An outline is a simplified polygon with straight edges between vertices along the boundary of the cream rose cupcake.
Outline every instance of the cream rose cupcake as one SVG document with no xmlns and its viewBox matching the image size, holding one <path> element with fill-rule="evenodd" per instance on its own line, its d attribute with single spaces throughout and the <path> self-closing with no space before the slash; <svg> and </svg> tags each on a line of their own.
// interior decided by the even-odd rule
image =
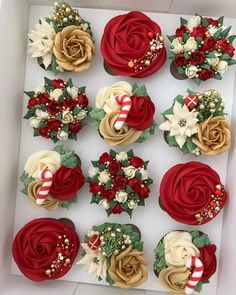
<svg viewBox="0 0 236 295">
<path fill-rule="evenodd" d="M 154 251 L 155 252 L 154 273 L 159 278 L 161 285 L 165 288 L 172 294 L 192 294 L 194 291 L 201 292 L 204 284 L 209 283 L 209 280 L 215 272 L 217 267 L 216 250 L 216 245 L 210 243 L 208 235 L 196 230 L 188 232 L 186 231 L 173 231 L 164 236 L 160 241 Z"/>
<path fill-rule="evenodd" d="M 135 83 L 132 87 L 128 82 L 120 81 L 110 86 L 106 87 L 99 90 L 96 97 L 96 107 L 90 112 L 90 116 L 94 119 L 94 125 L 105 142 L 111 146 L 117 146 L 115 145 L 125 146 L 130 145 L 136 142 L 142 142 L 155 132 L 156 124 L 154 120 L 155 106 L 148 95 L 145 86 L 139 86 Z"/>
</svg>

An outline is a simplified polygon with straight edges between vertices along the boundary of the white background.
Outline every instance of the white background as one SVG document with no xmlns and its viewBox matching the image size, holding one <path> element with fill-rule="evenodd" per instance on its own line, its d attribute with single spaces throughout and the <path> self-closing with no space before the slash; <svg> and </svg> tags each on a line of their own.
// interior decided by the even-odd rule
<svg viewBox="0 0 236 295">
<path fill-rule="evenodd" d="M 146 202 L 146 208 L 141 207 L 135 210 L 131 221 L 141 229 L 147 259 L 149 263 L 150 273 L 148 282 L 140 287 L 151 290 L 161 290 L 158 281 L 153 275 L 152 266 L 154 258 L 153 250 L 160 239 L 166 232 L 175 229 L 189 229 L 189 227 L 176 223 L 158 207 L 157 199 L 160 180 L 167 169 L 177 163 L 196 160 L 193 155 L 183 156 L 178 149 L 169 148 L 164 141 L 161 132 L 157 130 L 156 134 L 142 144 L 135 144 L 133 147 L 136 154 L 150 161 L 149 167 L 150 175 L 154 180 L 151 197 Z M 188 87 L 194 90 L 206 90 L 210 88 L 216 88 L 221 92 L 226 104 L 226 110 L 230 115 L 232 105 L 235 70 L 232 66 L 224 76 L 223 81 L 214 80 L 202 83 L 201 87 L 196 86 L 190 81 L 180 81 L 173 79 L 169 72 L 169 60 L 160 71 L 152 76 L 141 80 L 136 80 L 140 84 L 145 84 L 150 95 L 156 106 L 156 117 L 159 124 L 162 120 L 160 113 L 172 104 L 174 97 L 179 93 L 183 95 Z M 51 217 L 70 217 L 76 225 L 77 230 L 81 239 L 87 230 L 94 224 L 101 223 L 107 220 L 105 211 L 96 205 L 89 205 L 91 196 L 88 192 L 88 188 L 86 184 L 79 193 L 79 202 L 68 210 L 63 209 L 50 213 L 45 210 L 39 210 L 32 208 L 23 194 L 19 193 L 22 185 L 18 182 L 15 227 L 17 232 L 25 223 L 31 219 L 44 216 Z M 87 94 L 90 99 L 91 105 L 94 105 L 95 96 L 98 89 L 123 79 L 133 84 L 135 80 L 126 78 L 109 76 L 102 67 L 102 58 L 100 54 L 99 45 L 104 25 L 113 16 L 120 12 L 87 10 L 81 9 L 81 15 L 91 22 L 97 49 L 97 54 L 91 69 L 81 74 L 64 74 L 58 76 L 67 79 L 71 76 L 75 86 L 87 85 Z M 91 127 L 85 127 L 79 134 L 78 142 L 70 141 L 65 145 L 75 150 L 82 159 L 84 175 L 86 174 L 90 160 L 96 160 L 100 154 L 109 148 Z M 19 176 L 23 170 L 24 162 L 31 153 L 40 149 L 51 149 L 54 145 L 50 141 L 32 137 L 32 131 L 28 121 L 23 120 L 22 127 L 19 169 Z M 42 83 L 44 75 L 53 78 L 51 74 L 47 73 L 40 68 L 35 61 L 28 57 L 26 66 L 25 91 L 33 90 L 37 85 Z M 179 23 L 179 16 L 160 14 L 148 14 L 153 20 L 160 24 L 164 35 L 173 34 Z M 227 167 L 227 154 L 210 158 L 203 157 L 196 159 L 202 161 L 218 171 L 224 184 Z M 220 246 L 222 219 L 222 214 L 209 224 L 199 228 L 210 235 L 210 240 Z M 90 278 L 82 268 L 75 267 L 63 280 L 97 283 L 97 281 Z M 31 7 L 29 28 L 33 28 L 39 17 L 48 15 L 49 7 Z M 211 280 L 211 284 L 205 287 L 203 294 L 214 295 L 216 288 L 216 274 Z M 120 216 L 111 216 L 108 221 L 115 222 L 130 222 L 129 216 L 124 213 Z M 236 28 L 236 23 L 233 19 L 224 21 L 226 25 L 233 24 Z M 18 273 L 14 264 L 12 273 Z M 24 112 L 27 97 L 25 97 Z"/>
</svg>

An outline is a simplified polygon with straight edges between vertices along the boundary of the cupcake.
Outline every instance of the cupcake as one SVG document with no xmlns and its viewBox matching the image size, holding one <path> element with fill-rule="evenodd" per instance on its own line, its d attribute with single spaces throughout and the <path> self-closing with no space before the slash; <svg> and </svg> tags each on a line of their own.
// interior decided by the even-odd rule
<svg viewBox="0 0 236 295">
<path fill-rule="evenodd" d="M 90 116 L 94 119 L 94 126 L 98 131 L 106 143 L 111 146 L 117 146 L 115 145 L 125 146 L 130 145 L 136 142 L 140 143 L 147 139 L 151 135 L 155 133 L 156 124 L 154 120 L 155 106 L 148 94 L 145 86 L 139 86 L 135 83 L 132 87 L 128 82 L 121 81 L 99 90 L 96 97 L 96 107 L 90 112 Z"/>
<path fill-rule="evenodd" d="M 25 164 L 23 173 L 20 179 L 24 186 L 22 192 L 27 195 L 29 201 L 34 208 L 43 208 L 52 211 L 58 209 L 58 207 L 67 208 L 73 203 L 77 202 L 78 197 L 77 194 L 78 190 L 84 185 L 84 177 L 81 168 L 81 163 L 80 159 L 73 151 L 65 149 L 63 146 L 58 146 L 52 150 L 44 150 L 36 152 L 30 155 Z"/>
<path fill-rule="evenodd" d="M 54 12 L 44 19 L 42 17 L 37 25 L 36 23 L 35 30 L 30 31 L 29 38 L 29 52 L 32 58 L 36 58 L 39 65 L 46 70 L 51 71 L 55 74 L 66 71 L 73 72 L 81 72 L 87 70 L 91 65 L 92 59 L 95 54 L 95 50 L 90 23 L 81 18 L 78 10 L 73 8 L 65 1 L 59 3 L 55 2 Z"/>
<path fill-rule="evenodd" d="M 38 282 L 57 279 L 62 277 L 68 273 L 77 255 L 79 248 L 79 238 L 76 232 L 73 224 L 69 219 L 38 218 L 31 221 L 24 225 L 17 234 L 14 240 L 12 248 L 13 259 L 24 276 L 33 281 Z"/>
<path fill-rule="evenodd" d="M 110 149 L 110 153 L 104 152 L 97 161 L 92 161 L 89 170 L 89 176 L 86 181 L 89 182 L 90 190 L 92 197 L 91 203 L 96 203 L 105 209 L 109 217 L 112 214 L 120 214 L 123 212 L 127 212 L 131 218 L 133 210 L 140 206 L 145 206 L 145 199 L 149 198 L 150 190 L 149 186 L 154 182 L 149 178 L 149 174 L 147 170 L 147 166 L 149 161 L 145 161 L 139 157 L 135 156 L 132 150 L 125 152 L 116 152 Z"/>
<path fill-rule="evenodd" d="M 160 241 L 154 251 L 155 252 L 154 273 L 159 278 L 161 285 L 174 295 L 179 294 L 192 294 L 194 291 L 201 292 L 203 288 L 204 284 L 210 283 L 210 279 L 216 271 L 217 265 L 216 252 L 217 248 L 215 244 L 211 244 L 208 235 L 196 230 L 191 232 L 183 231 L 172 231 L 165 235 Z"/>
<path fill-rule="evenodd" d="M 101 42 L 101 52 L 104 59 L 105 67 L 113 74 L 132 77 L 135 78 L 143 78 L 151 75 L 158 71 L 162 67 L 166 60 L 166 50 L 164 44 L 164 39 L 161 34 L 161 30 L 158 24 L 153 21 L 147 16 L 141 12 L 137 11 L 132 11 L 126 14 L 119 15 L 111 19 L 105 26 Z"/>
<path fill-rule="evenodd" d="M 231 144 L 231 128 L 229 123 L 225 117 L 224 106 L 220 93 L 217 90 L 211 89 L 202 93 L 197 93 L 189 89 L 185 95 L 179 95 L 175 98 L 172 106 L 162 113 L 163 117 L 165 121 L 158 127 L 164 131 L 164 139 L 170 147 L 177 147 L 184 153 L 182 154 L 192 153 L 198 156 L 202 154 L 211 156 L 220 154 L 228 150 Z"/>
<path fill-rule="evenodd" d="M 171 42 L 170 50 L 170 54 L 169 56 L 172 61 L 171 66 L 171 72 L 174 77 L 178 79 L 192 79 L 198 86 L 201 82 L 212 78 L 220 80 L 222 79 L 222 75 L 227 71 L 228 67 L 236 63 L 236 59 L 233 59 L 235 50 L 233 43 L 236 36 L 232 34 L 231 27 L 227 27 L 223 26 L 223 21 L 224 17 L 220 17 L 219 19 L 206 18 L 199 15 L 196 15 L 187 20 L 181 17 L 180 19 L 181 23 L 180 27 L 176 29 L 175 35 L 170 36 L 168 37 Z"/>
<path fill-rule="evenodd" d="M 93 277 L 99 281 L 105 281 L 110 285 L 114 285 L 123 289 L 133 288 L 139 286 L 147 281 L 148 274 L 147 273 L 147 263 L 144 257 L 143 247 L 143 243 L 141 240 L 141 234 L 138 228 L 131 224 L 127 224 L 123 225 L 111 223 L 105 223 L 98 226 L 93 226 L 91 230 L 85 235 L 84 241 L 81 245 L 84 250 L 82 257 L 76 264 L 81 265 L 88 271 L 88 273 Z"/>
<path fill-rule="evenodd" d="M 169 214 L 172 218 L 181 223 L 192 225 L 201 225 L 211 221 L 213 219 L 221 212 L 227 200 L 227 193 L 216 171 L 204 164 L 199 162 L 187 162 L 187 163 L 175 165 L 166 172 L 162 179 L 160 186 L 160 193 L 159 200 L 161 208 Z"/>
<path fill-rule="evenodd" d="M 88 100 L 85 91 L 85 87 L 75 87 L 70 78 L 67 82 L 60 79 L 52 80 L 45 77 L 45 81 L 44 84 L 37 86 L 34 91 L 24 92 L 29 98 L 27 106 L 27 112 L 24 117 L 24 119 L 28 119 L 33 130 L 33 136 L 40 136 L 47 139 L 51 139 L 55 143 L 58 141 L 67 141 L 67 139 L 72 139 L 77 140 L 77 135 L 83 126 L 87 125 L 87 118 L 91 109 L 88 105 Z"/>
</svg>

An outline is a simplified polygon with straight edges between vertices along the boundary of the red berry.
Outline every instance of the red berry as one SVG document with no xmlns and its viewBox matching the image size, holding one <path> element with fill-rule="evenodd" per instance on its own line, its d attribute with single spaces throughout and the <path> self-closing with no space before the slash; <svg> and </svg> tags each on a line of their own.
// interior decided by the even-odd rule
<svg viewBox="0 0 236 295">
<path fill-rule="evenodd" d="M 220 190 L 215 190 L 215 195 L 217 196 L 221 196 L 222 195 L 222 191 Z"/>
<path fill-rule="evenodd" d="M 65 251 L 65 255 L 68 256 L 70 256 L 70 252 L 67 248 Z"/>
<path fill-rule="evenodd" d="M 147 34 L 149 39 L 153 39 L 154 35 L 154 33 L 150 31 L 151 32 L 147 32 L 149 33 Z"/>
<path fill-rule="evenodd" d="M 62 251 L 62 247 L 57 247 L 56 249 L 57 253 L 61 253 Z"/>
<path fill-rule="evenodd" d="M 214 208 L 216 204 L 215 205 L 215 201 L 212 200 L 210 203 L 210 206 Z"/>
</svg>

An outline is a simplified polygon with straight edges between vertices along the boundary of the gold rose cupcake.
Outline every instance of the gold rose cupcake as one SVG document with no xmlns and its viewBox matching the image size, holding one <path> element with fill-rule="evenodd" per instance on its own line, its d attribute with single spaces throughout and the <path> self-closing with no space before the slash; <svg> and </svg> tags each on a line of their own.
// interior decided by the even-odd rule
<svg viewBox="0 0 236 295">
<path fill-rule="evenodd" d="M 229 123 L 225 117 L 224 106 L 221 96 L 217 90 L 211 89 L 202 93 L 196 93 L 188 89 L 187 94 L 185 95 L 178 95 L 175 99 L 172 107 L 163 112 L 162 114 L 165 120 L 159 127 L 160 129 L 164 131 L 164 137 L 169 146 L 180 148 L 183 154 L 192 153 L 198 156 L 202 154 L 209 155 L 217 155 L 229 150 L 231 143 L 231 128 Z"/>
<path fill-rule="evenodd" d="M 97 226 L 93 226 L 91 230 L 86 235 L 83 243 L 81 244 L 84 249 L 84 253 L 82 259 L 77 262 L 78 265 L 83 265 L 85 269 L 87 269 L 91 275 L 99 280 L 103 280 L 111 285 L 115 285 L 120 288 L 125 289 L 136 287 L 147 281 L 148 276 L 147 273 L 147 264 L 144 257 L 143 246 L 139 229 L 133 225 L 124 225 L 108 223 Z"/>
<path fill-rule="evenodd" d="M 120 81 L 110 86 L 106 87 L 99 90 L 96 97 L 96 107 L 90 112 L 90 116 L 95 120 L 95 125 L 104 141 L 111 146 L 127 146 L 137 142 L 141 143 L 142 142 L 155 132 L 156 124 L 154 120 L 155 106 L 148 95 L 145 86 L 139 86 L 135 83 L 132 87 L 128 82 Z"/>
<path fill-rule="evenodd" d="M 209 280 L 215 272 L 217 267 L 216 252 L 216 246 L 210 243 L 210 241 L 207 235 L 198 231 L 172 231 L 162 238 L 154 251 L 155 252 L 154 273 L 159 278 L 161 285 L 165 288 L 172 294 L 192 294 L 194 291 L 201 292 L 204 284 L 209 283 Z"/>
<path fill-rule="evenodd" d="M 38 64 L 46 70 L 50 70 L 57 74 L 64 71 L 77 72 L 81 72 L 88 69 L 91 65 L 91 61 L 95 54 L 94 42 L 92 38 L 92 32 L 89 23 L 81 18 L 77 9 L 73 9 L 66 1 L 59 3 L 55 2 L 55 9 L 53 13 L 51 13 L 49 18 L 39 20 L 39 24 L 36 25 L 36 29 L 29 34 L 29 41 L 30 39 L 29 50 L 32 58 L 37 58 Z"/>
</svg>

